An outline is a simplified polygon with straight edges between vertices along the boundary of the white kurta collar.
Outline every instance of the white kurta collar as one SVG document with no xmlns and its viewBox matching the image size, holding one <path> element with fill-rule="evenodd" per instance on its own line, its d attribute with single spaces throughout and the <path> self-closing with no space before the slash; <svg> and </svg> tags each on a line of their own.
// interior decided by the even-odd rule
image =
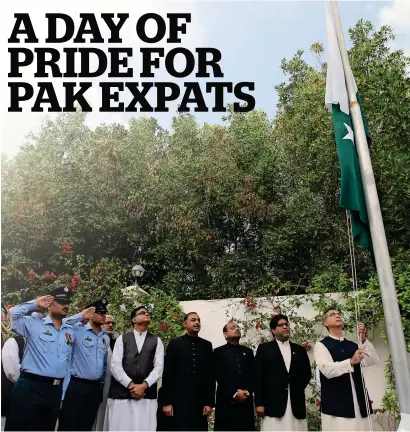
<svg viewBox="0 0 410 432">
<path fill-rule="evenodd" d="M 147 332 L 147 330 L 141 333 L 140 333 L 134 329 L 133 331 L 135 336 L 139 338 L 144 338 L 146 336 Z"/>
<path fill-rule="evenodd" d="M 329 334 L 329 338 L 330 337 L 336 340 L 343 341 L 344 339 L 344 337 L 343 336 L 339 337 L 334 336 Z"/>
<path fill-rule="evenodd" d="M 289 346 L 290 344 L 289 340 L 283 342 L 276 339 L 277 342 L 279 346 Z"/>
</svg>

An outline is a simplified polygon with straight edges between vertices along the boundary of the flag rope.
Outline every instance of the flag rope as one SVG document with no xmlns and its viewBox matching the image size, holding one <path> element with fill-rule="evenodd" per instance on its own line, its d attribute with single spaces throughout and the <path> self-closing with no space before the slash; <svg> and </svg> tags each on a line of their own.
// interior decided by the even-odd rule
<svg viewBox="0 0 410 432">
<path fill-rule="evenodd" d="M 348 235 L 352 277 L 352 282 L 354 294 L 355 317 L 356 323 L 356 328 L 358 343 L 359 348 L 361 348 L 362 344 L 358 330 L 358 327 L 360 315 L 359 294 L 357 283 L 356 264 L 354 242 L 350 213 L 350 211 L 346 209 L 346 216 Z M 365 397 L 367 416 L 370 431 L 373 431 L 373 427 L 370 410 L 370 402 L 368 393 L 365 384 L 361 365 L 359 362 L 360 371 Z"/>
</svg>

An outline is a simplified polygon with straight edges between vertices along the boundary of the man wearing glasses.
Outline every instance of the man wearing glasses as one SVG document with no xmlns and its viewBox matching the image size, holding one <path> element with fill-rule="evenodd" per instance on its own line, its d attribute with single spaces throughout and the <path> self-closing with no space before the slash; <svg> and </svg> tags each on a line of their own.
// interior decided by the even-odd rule
<svg viewBox="0 0 410 432">
<path fill-rule="evenodd" d="M 104 430 L 115 431 L 156 431 L 157 425 L 157 381 L 162 377 L 164 361 L 164 347 L 160 338 L 146 331 L 151 319 L 147 307 L 139 306 L 133 310 L 130 317 L 134 330 L 119 336 L 116 340 L 111 360 L 110 370 L 112 375 L 107 404 Z"/>
<path fill-rule="evenodd" d="M 307 431 L 305 390 L 311 379 L 311 366 L 305 348 L 289 341 L 290 335 L 290 329 L 288 318 L 284 315 L 278 314 L 271 319 L 270 327 L 275 340 L 268 343 L 259 345 L 255 359 L 255 403 L 257 415 L 262 418 L 261 423 L 261 431 L 281 430 L 286 431 Z"/>
<path fill-rule="evenodd" d="M 367 339 L 367 333 L 364 324 L 358 324 L 358 334 L 360 338 L 360 345 L 344 338 L 343 334 L 344 322 L 339 311 L 334 308 L 329 308 L 323 314 L 323 325 L 327 328 L 329 335 L 315 345 L 314 357 L 320 373 L 322 430 L 343 431 L 359 431 L 372 430 L 372 408 L 362 374 L 361 367 L 371 366 L 377 363 L 379 359 L 374 347 Z"/>
</svg>

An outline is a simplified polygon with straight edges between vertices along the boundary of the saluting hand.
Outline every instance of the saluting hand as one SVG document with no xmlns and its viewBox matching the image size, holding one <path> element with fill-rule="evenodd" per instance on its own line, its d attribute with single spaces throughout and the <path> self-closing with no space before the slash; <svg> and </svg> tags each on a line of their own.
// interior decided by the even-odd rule
<svg viewBox="0 0 410 432">
<path fill-rule="evenodd" d="M 37 298 L 36 301 L 36 303 L 39 308 L 43 308 L 46 309 L 51 305 L 54 300 L 54 297 L 50 295 L 45 295 L 47 296 L 42 296 Z"/>
<path fill-rule="evenodd" d="M 95 312 L 95 307 L 90 307 L 86 309 L 85 309 L 81 312 L 82 314 L 83 319 L 90 319 L 91 317 Z"/>
</svg>

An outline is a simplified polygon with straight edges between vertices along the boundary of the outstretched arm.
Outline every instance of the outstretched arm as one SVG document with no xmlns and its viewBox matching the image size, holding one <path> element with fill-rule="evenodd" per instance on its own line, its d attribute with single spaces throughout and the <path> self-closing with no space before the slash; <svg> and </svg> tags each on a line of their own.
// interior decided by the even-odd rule
<svg viewBox="0 0 410 432">
<path fill-rule="evenodd" d="M 27 316 L 28 313 L 34 310 L 38 307 L 47 308 L 49 307 L 53 300 L 53 296 L 43 296 L 34 300 L 27 302 L 21 304 L 10 309 L 10 313 L 12 318 L 12 329 L 16 332 L 22 336 L 27 337 L 30 333 L 30 331 L 36 323 L 36 319 L 30 316 Z"/>
<path fill-rule="evenodd" d="M 328 379 L 335 378 L 344 374 L 353 372 L 354 370 L 351 364 L 349 359 L 339 362 L 335 362 L 327 348 L 320 342 L 316 342 L 314 350 L 314 355 L 315 361 L 321 373 Z"/>
</svg>

